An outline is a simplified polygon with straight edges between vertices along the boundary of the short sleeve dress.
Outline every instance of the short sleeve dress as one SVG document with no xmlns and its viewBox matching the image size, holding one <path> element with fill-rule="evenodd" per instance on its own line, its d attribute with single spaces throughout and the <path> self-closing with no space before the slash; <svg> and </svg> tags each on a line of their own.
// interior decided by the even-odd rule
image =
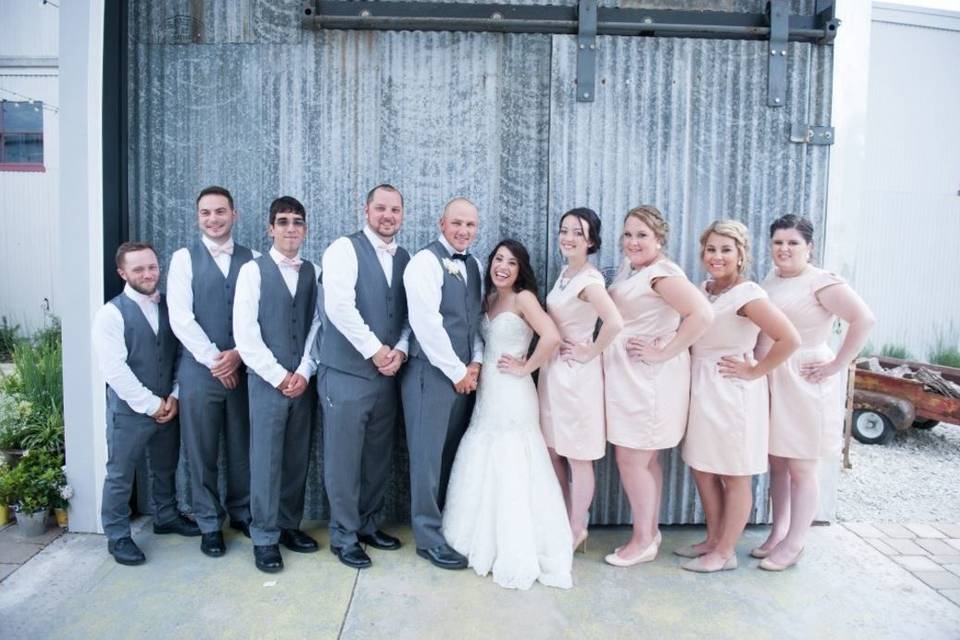
<svg viewBox="0 0 960 640">
<path fill-rule="evenodd" d="M 678 277 L 687 279 L 680 266 L 666 260 L 660 260 L 630 275 L 628 267 L 623 269 L 608 290 L 624 320 L 624 329 L 603 354 L 607 440 L 615 445 L 644 450 L 655 450 L 675 447 L 682 439 L 687 424 L 690 383 L 690 357 L 687 349 L 668 361 L 651 364 L 630 360 L 626 348 L 628 340 L 635 337 L 660 345 L 668 343 L 676 334 L 682 317 L 652 287 L 658 278 Z"/>
<path fill-rule="evenodd" d="M 771 407 L 770 454 L 778 457 L 814 460 L 824 456 L 838 455 L 841 450 L 846 391 L 846 372 L 841 372 L 819 383 L 810 383 L 801 376 L 801 366 L 810 362 L 825 362 L 833 359 L 834 354 L 827 343 L 837 317 L 821 305 L 815 294 L 825 288 L 845 282 L 840 276 L 808 265 L 798 276 L 783 278 L 774 270 L 761 284 L 771 299 L 793 323 L 801 337 L 801 346 L 782 364 L 768 374 Z M 763 335 L 757 348 L 757 356 L 762 357 L 773 344 Z"/>
<path fill-rule="evenodd" d="M 545 443 L 559 455 L 577 460 L 595 460 L 604 457 L 606 448 L 602 359 L 598 357 L 586 363 L 560 360 L 559 349 L 541 369 L 538 382 L 541 426 Z M 546 300 L 548 313 L 556 324 L 562 338 L 580 342 L 592 341 L 598 317 L 593 305 L 578 296 L 587 287 L 596 283 L 605 288 L 603 277 L 595 268 L 587 267 L 575 275 L 561 288 L 562 279 L 558 279 Z"/>
<path fill-rule="evenodd" d="M 765 291 L 754 282 L 745 281 L 721 294 L 712 302 L 714 321 L 703 336 L 691 348 L 691 401 L 687 430 L 682 450 L 682 458 L 688 466 L 700 471 L 732 476 L 745 476 L 764 473 L 768 466 L 769 408 L 767 378 L 763 377 L 750 381 L 722 376 L 718 371 L 718 363 L 723 356 L 752 357 L 760 330 L 751 320 L 737 314 L 738 310 L 753 300 L 767 298 Z M 707 296 L 704 282 L 700 290 Z"/>
</svg>

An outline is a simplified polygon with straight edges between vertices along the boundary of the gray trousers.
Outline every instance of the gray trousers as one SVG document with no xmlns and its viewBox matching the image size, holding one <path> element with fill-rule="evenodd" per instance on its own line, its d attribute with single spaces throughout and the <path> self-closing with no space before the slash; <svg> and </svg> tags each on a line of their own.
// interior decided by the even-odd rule
<svg viewBox="0 0 960 640">
<path fill-rule="evenodd" d="M 248 377 L 250 425 L 251 519 L 250 533 L 254 546 L 278 544 L 281 529 L 298 529 L 303 516 L 305 487 L 309 457 L 309 445 L 313 404 L 310 389 L 296 399 L 290 399 L 251 371 Z"/>
<path fill-rule="evenodd" d="M 204 534 L 219 531 L 223 524 L 225 513 L 220 497 L 218 464 L 220 435 L 223 431 L 226 448 L 226 492 L 224 498 L 226 513 L 234 522 L 248 522 L 250 518 L 249 413 L 247 391 L 247 376 L 241 367 L 240 382 L 236 389 L 228 390 L 212 375 L 207 367 L 185 354 L 181 361 L 178 376 L 180 387 L 180 414 L 182 433 L 190 476 L 193 512 L 199 527 Z"/>
<path fill-rule="evenodd" d="M 356 543 L 358 533 L 368 535 L 378 530 L 377 518 L 383 506 L 390 466 L 398 406 L 398 386 L 396 377 L 378 376 L 371 380 L 322 366 L 318 373 L 317 385 L 323 418 L 324 466 L 324 483 L 330 506 L 330 524 L 331 546 L 341 547 Z"/>
<path fill-rule="evenodd" d="M 116 540 L 130 535 L 130 501 L 136 471 L 141 461 L 145 458 L 148 466 L 151 494 L 151 505 L 155 522 L 161 524 L 169 522 L 178 517 L 176 500 L 175 477 L 179 457 L 180 437 L 178 419 L 173 420 L 163 425 L 146 415 L 117 414 L 107 409 L 107 450 L 106 477 L 104 481 L 101 510 L 101 522 L 108 540 Z"/>
<path fill-rule="evenodd" d="M 415 357 L 408 361 L 401 373 L 401 392 L 409 457 L 412 526 L 417 548 L 428 549 L 445 543 L 441 530 L 441 517 L 450 472 L 459 443 L 468 425 L 475 394 L 457 394 L 450 380 L 438 369 L 421 358 Z"/>
</svg>

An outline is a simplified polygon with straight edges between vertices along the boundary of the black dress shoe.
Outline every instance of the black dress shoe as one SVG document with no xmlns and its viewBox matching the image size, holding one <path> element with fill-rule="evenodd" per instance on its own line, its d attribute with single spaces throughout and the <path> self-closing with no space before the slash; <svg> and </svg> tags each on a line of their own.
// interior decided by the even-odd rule
<svg viewBox="0 0 960 640">
<path fill-rule="evenodd" d="M 359 533 L 358 538 L 360 542 L 381 550 L 395 550 L 401 548 L 401 541 L 397 538 L 390 535 L 380 530 L 376 530 L 373 534 L 368 535 Z"/>
<path fill-rule="evenodd" d="M 206 555 L 212 557 L 219 557 L 225 554 L 225 545 L 223 535 L 220 531 L 202 534 L 201 543 L 201 551 Z"/>
<path fill-rule="evenodd" d="M 240 532 L 249 539 L 251 537 L 249 528 L 250 524 L 249 521 L 237 521 L 231 520 L 229 524 L 230 528 Z"/>
<path fill-rule="evenodd" d="M 443 569 L 457 570 L 466 568 L 468 564 L 467 558 L 453 549 L 445 543 L 436 547 L 428 549 L 417 548 L 417 555 L 427 559 L 434 565 Z"/>
<path fill-rule="evenodd" d="M 271 573 L 275 573 L 281 571 L 283 567 L 283 560 L 277 544 L 272 545 L 255 545 L 254 550 L 255 564 L 258 569 L 264 572 Z"/>
<path fill-rule="evenodd" d="M 187 518 L 179 513 L 178 516 L 172 520 L 164 523 L 159 523 L 154 522 L 152 531 L 156 534 L 178 534 L 184 536 L 191 537 L 200 536 L 201 532 L 198 526 L 194 521 Z"/>
<path fill-rule="evenodd" d="M 146 557 L 132 539 L 131 537 L 127 536 L 116 540 L 112 540 L 108 541 L 108 551 L 114 558 L 117 563 L 131 566 L 144 564 Z"/>
<path fill-rule="evenodd" d="M 279 542 L 292 551 L 303 553 L 310 553 L 318 550 L 318 544 L 314 539 L 299 529 L 281 529 Z"/>
<path fill-rule="evenodd" d="M 355 543 L 339 547 L 331 545 L 330 549 L 332 553 L 337 556 L 340 561 L 347 566 L 356 569 L 362 569 L 372 566 L 372 561 L 359 544 Z"/>
</svg>

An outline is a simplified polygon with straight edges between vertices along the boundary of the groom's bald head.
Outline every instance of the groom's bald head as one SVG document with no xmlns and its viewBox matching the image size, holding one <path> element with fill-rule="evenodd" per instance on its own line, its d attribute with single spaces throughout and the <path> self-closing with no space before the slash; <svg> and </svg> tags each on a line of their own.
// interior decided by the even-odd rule
<svg viewBox="0 0 960 640">
<path fill-rule="evenodd" d="M 439 223 L 442 234 L 449 244 L 458 252 L 465 252 L 475 238 L 478 228 L 478 209 L 468 198 L 456 197 L 449 201 L 445 206 Z"/>
</svg>

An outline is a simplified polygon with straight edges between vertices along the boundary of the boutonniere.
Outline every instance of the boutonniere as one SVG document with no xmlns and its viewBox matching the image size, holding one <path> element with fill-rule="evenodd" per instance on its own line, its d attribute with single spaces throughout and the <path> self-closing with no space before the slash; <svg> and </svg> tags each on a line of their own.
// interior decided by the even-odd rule
<svg viewBox="0 0 960 640">
<path fill-rule="evenodd" d="M 443 258 L 442 263 L 447 272 L 456 277 L 462 278 L 462 274 L 456 262 L 449 258 Z"/>
</svg>

